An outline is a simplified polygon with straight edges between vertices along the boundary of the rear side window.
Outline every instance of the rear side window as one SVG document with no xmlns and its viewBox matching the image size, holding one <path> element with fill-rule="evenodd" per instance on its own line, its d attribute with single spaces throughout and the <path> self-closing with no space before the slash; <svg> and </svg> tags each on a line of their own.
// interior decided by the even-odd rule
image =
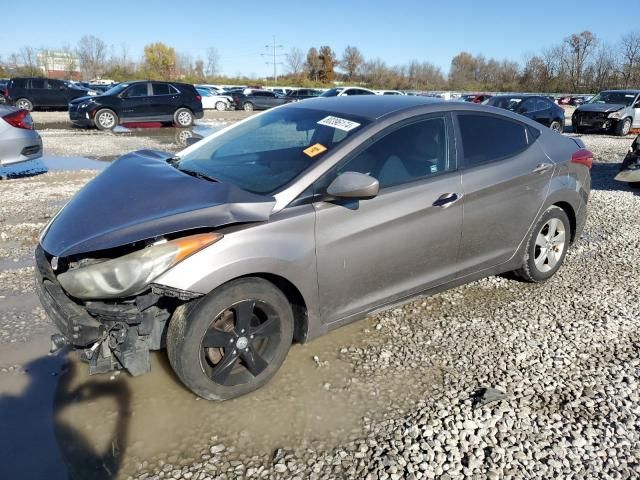
<svg viewBox="0 0 640 480">
<path fill-rule="evenodd" d="M 493 115 L 459 114 L 457 117 L 462 139 L 463 155 L 463 164 L 467 167 L 471 167 L 513 156 L 527 149 L 529 144 L 525 125 Z"/>
<path fill-rule="evenodd" d="M 16 80 L 12 80 L 10 84 L 13 88 L 25 88 L 27 83 L 28 82 L 24 79 L 14 79 Z"/>
<path fill-rule="evenodd" d="M 550 106 L 552 106 L 550 102 L 544 99 L 538 99 L 536 103 L 536 110 L 545 110 L 552 107 Z"/>
<path fill-rule="evenodd" d="M 154 96 L 163 95 L 173 95 L 179 92 L 175 88 L 168 84 L 156 83 L 152 83 L 152 91 Z"/>
</svg>

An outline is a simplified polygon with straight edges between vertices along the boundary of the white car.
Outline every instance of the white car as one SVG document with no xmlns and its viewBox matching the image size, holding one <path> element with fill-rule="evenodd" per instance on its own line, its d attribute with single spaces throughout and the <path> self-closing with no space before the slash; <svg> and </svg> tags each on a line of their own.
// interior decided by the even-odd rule
<svg viewBox="0 0 640 480">
<path fill-rule="evenodd" d="M 359 95 L 373 95 L 377 94 L 373 91 L 362 87 L 336 87 L 325 91 L 325 92 L 320 95 L 320 97 L 350 96 Z"/>
<path fill-rule="evenodd" d="M 406 95 L 402 92 L 397 90 L 377 90 L 374 92 L 378 95 Z"/>
<path fill-rule="evenodd" d="M 216 94 L 207 88 L 201 87 L 196 87 L 197 92 L 201 95 L 202 106 L 204 110 L 210 109 L 214 109 L 220 111 L 229 110 L 231 107 L 232 97 L 227 95 L 222 95 Z"/>
</svg>

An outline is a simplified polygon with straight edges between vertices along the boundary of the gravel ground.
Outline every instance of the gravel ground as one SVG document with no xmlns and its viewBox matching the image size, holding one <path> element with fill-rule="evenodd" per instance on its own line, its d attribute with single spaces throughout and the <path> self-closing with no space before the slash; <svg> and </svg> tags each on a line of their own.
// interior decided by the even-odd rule
<svg viewBox="0 0 640 480">
<path fill-rule="evenodd" d="M 123 478 L 228 479 L 244 478 L 357 479 L 487 478 L 492 479 L 551 478 L 594 478 L 615 479 L 636 478 L 640 467 L 640 310 L 638 288 L 640 232 L 640 193 L 611 180 L 632 139 L 583 134 L 582 139 L 596 155 L 589 218 L 582 237 L 570 252 L 561 271 L 544 285 L 529 285 L 504 277 L 492 277 L 424 299 L 420 299 L 367 320 L 366 340 L 356 346 L 341 344 L 339 331 L 333 333 L 336 355 L 353 370 L 351 381 L 384 389 L 384 379 L 395 378 L 409 382 L 420 372 L 441 372 L 427 390 L 393 386 L 399 403 L 410 406 L 394 413 L 394 403 L 378 406 L 392 415 L 363 415 L 360 430 L 336 446 L 315 440 L 275 445 L 266 450 L 245 448 L 240 431 L 236 441 L 210 438 L 207 447 L 181 459 L 170 455 L 128 462 L 119 475 Z M 30 257 L 40 228 L 65 201 L 96 172 L 52 172 L 36 177 L 1 182 L 0 218 L 0 346 L 24 341 L 49 329 L 30 287 L 31 266 L 25 263 Z M 325 377 L 335 368 L 333 363 L 321 367 Z M 326 385 L 341 384 L 345 379 L 337 377 Z M 18 371 L 22 366 L 12 363 L 9 367 Z"/>
</svg>

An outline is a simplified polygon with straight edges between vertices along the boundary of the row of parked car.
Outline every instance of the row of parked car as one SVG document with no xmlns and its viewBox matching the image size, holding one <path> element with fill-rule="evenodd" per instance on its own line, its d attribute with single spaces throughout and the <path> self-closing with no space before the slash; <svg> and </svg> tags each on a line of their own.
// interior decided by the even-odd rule
<svg viewBox="0 0 640 480">
<path fill-rule="evenodd" d="M 68 108 L 70 119 L 75 125 L 109 130 L 122 123 L 152 122 L 168 123 L 181 127 L 190 127 L 196 118 L 202 118 L 204 109 L 227 110 L 239 109 L 247 111 L 262 110 L 289 103 L 317 97 L 358 96 L 363 95 L 408 95 L 398 90 L 374 90 L 353 86 L 337 87 L 326 90 L 307 88 L 296 89 L 274 88 L 270 90 L 256 86 L 225 88 L 215 85 L 194 85 L 178 82 L 146 81 L 124 82 L 110 86 L 89 84 L 42 78 L 15 78 L 8 81 L 2 90 L 4 99 L 20 109 L 29 111 L 37 107 L 54 108 Z M 558 132 L 563 132 L 565 127 L 565 111 L 560 105 L 573 104 L 578 106 L 572 118 L 574 129 L 578 133 L 588 130 L 606 131 L 619 135 L 627 135 L 632 128 L 640 128 L 640 90 L 612 90 L 602 92 L 593 97 L 556 97 L 540 95 L 475 93 L 462 95 L 454 100 L 483 104 L 505 109 L 528 117 Z"/>
</svg>

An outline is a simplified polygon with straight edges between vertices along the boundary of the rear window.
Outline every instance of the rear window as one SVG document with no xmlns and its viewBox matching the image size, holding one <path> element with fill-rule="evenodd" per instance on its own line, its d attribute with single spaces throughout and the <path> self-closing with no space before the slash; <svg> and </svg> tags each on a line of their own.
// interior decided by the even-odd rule
<svg viewBox="0 0 640 480">
<path fill-rule="evenodd" d="M 462 140 L 463 154 L 463 165 L 470 167 L 506 158 L 517 154 L 527 149 L 529 144 L 525 125 L 503 118 L 491 115 L 459 114 L 458 119 Z"/>
</svg>

